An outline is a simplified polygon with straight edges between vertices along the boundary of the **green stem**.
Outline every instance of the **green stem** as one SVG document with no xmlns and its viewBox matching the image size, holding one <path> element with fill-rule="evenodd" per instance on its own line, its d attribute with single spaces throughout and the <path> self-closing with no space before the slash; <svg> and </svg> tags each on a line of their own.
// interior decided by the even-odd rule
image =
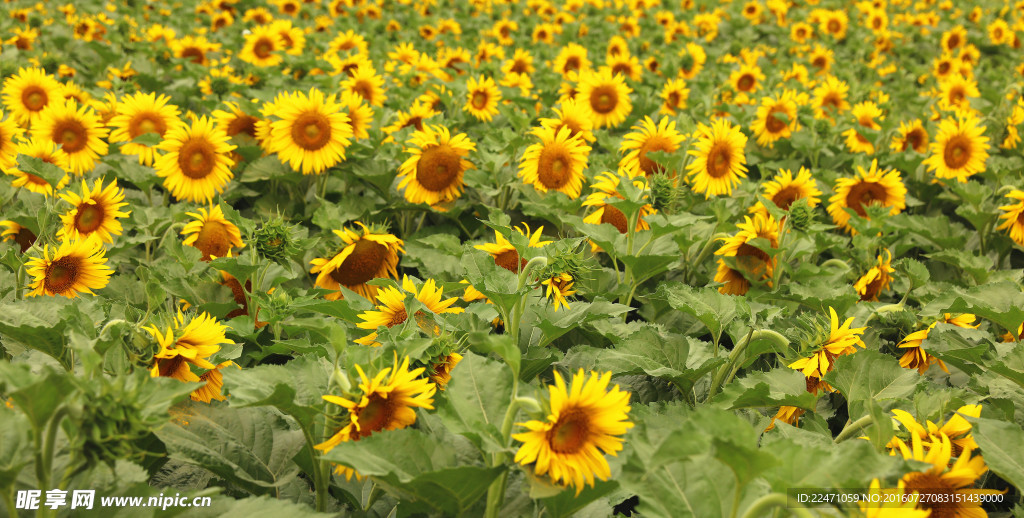
<svg viewBox="0 0 1024 518">
<path fill-rule="evenodd" d="M 825 261 L 819 266 L 823 267 L 830 266 L 835 266 L 843 268 L 846 270 L 850 270 L 851 269 L 848 263 L 839 259 L 833 258 Z"/>
<path fill-rule="evenodd" d="M 383 492 L 380 487 L 374 482 L 369 495 L 363 509 L 365 511 L 369 511 L 378 499 Z"/>
<path fill-rule="evenodd" d="M 792 515 L 802 518 L 813 518 L 813 514 L 809 510 L 798 503 L 790 501 L 786 494 L 779 493 L 771 493 L 756 500 L 747 510 L 742 516 L 742 518 L 759 518 L 766 515 L 767 511 L 774 508 L 785 508 Z"/>
<path fill-rule="evenodd" d="M 728 236 L 728 234 L 721 232 L 710 235 L 708 240 L 702 248 L 695 260 L 689 262 L 695 266 L 698 266 L 707 257 L 715 243 L 720 239 Z"/>
<path fill-rule="evenodd" d="M 486 505 L 485 518 L 497 518 L 503 501 L 508 475 L 508 470 L 504 470 L 488 489 Z M 517 391 L 518 391 L 518 377 L 513 375 L 512 392 L 512 400 L 509 405 L 504 416 L 501 429 L 501 436 L 503 443 L 503 447 L 507 447 L 514 419 L 519 407 Z M 507 460 L 507 451 L 500 451 L 493 454 L 491 463 L 491 467 L 502 466 Z"/>
<path fill-rule="evenodd" d="M 708 399 L 715 395 L 722 386 L 729 383 L 738 371 L 742 362 L 741 358 L 744 354 L 746 349 L 751 342 L 764 339 L 770 340 L 776 344 L 780 349 L 787 347 L 790 343 L 788 339 L 782 335 L 772 330 L 764 329 L 756 331 L 752 329 L 740 343 L 736 345 L 730 354 L 728 362 L 717 371 L 709 391 Z"/>
<path fill-rule="evenodd" d="M 872 421 L 871 415 L 866 415 L 847 425 L 834 440 L 834 443 L 838 444 L 852 437 L 865 427 L 869 425 Z"/>
<path fill-rule="evenodd" d="M 60 407 L 50 420 L 47 426 L 46 439 L 43 452 L 43 459 L 45 463 L 44 468 L 44 472 L 47 479 L 47 483 L 45 487 L 49 487 L 50 477 L 53 459 L 56 434 L 62 420 L 67 411 L 65 407 Z"/>
<path fill-rule="evenodd" d="M 516 292 L 521 296 L 513 308 L 510 325 L 512 326 L 510 334 L 514 343 L 518 346 L 519 332 L 519 326 L 522 316 L 525 311 L 526 300 L 529 294 L 521 292 L 529 281 L 534 271 L 544 268 L 547 264 L 547 257 L 535 257 L 528 262 L 523 268 L 519 275 Z M 510 329 L 506 327 L 507 333 Z"/>
</svg>

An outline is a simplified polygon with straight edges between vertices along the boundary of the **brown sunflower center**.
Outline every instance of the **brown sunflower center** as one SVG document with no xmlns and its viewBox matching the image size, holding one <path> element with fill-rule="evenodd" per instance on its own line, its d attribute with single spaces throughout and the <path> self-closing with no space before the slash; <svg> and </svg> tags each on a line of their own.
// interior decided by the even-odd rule
<svg viewBox="0 0 1024 518">
<path fill-rule="evenodd" d="M 271 56 L 274 49 L 274 42 L 268 38 L 264 37 L 256 41 L 253 47 L 253 54 L 260 59 L 266 59 Z"/>
<path fill-rule="evenodd" d="M 391 328 L 397 325 L 404 323 L 407 319 L 408 315 L 406 310 L 403 306 L 395 312 L 390 319 L 385 325 L 387 328 Z"/>
<path fill-rule="evenodd" d="M 819 69 L 825 69 L 828 64 L 828 59 L 824 56 L 816 56 L 811 62 L 812 66 Z"/>
<path fill-rule="evenodd" d="M 343 262 L 339 268 L 331 273 L 331 277 L 336 281 L 345 286 L 358 286 L 378 276 L 379 272 L 384 269 L 388 251 L 386 246 L 368 239 L 361 239 L 354 244 L 354 248 L 351 253 Z"/>
<path fill-rule="evenodd" d="M 71 118 L 58 121 L 54 126 L 52 132 L 51 137 L 54 142 L 62 145 L 62 149 L 69 154 L 79 151 L 86 147 L 88 137 L 86 129 L 80 121 Z"/>
<path fill-rule="evenodd" d="M 573 137 L 577 135 L 582 131 L 582 127 L 576 120 L 570 119 L 563 119 L 560 124 L 555 130 L 554 132 L 556 136 L 561 129 L 566 127 L 570 129 L 570 137 Z"/>
<path fill-rule="evenodd" d="M 33 112 L 42 110 L 48 104 L 48 96 L 45 89 L 37 85 L 30 85 L 23 90 L 21 96 L 22 103 L 25 108 Z"/>
<path fill-rule="evenodd" d="M 860 300 L 865 301 L 877 300 L 877 296 L 881 291 L 883 285 L 884 279 L 883 277 L 884 273 L 881 273 L 873 279 L 865 288 L 865 293 L 861 295 Z"/>
<path fill-rule="evenodd" d="M 142 113 L 134 117 L 129 121 L 128 130 L 130 137 L 134 138 L 147 133 L 155 133 L 162 136 L 165 132 L 167 128 L 166 124 L 163 118 L 157 115 L 149 113 Z"/>
<path fill-rule="evenodd" d="M 296 145 L 307 151 L 315 151 L 320 149 L 327 145 L 331 138 L 331 128 L 329 120 L 322 114 L 314 111 L 309 111 L 300 115 L 292 124 L 291 132 L 292 138 Z"/>
<path fill-rule="evenodd" d="M 62 294 L 72 289 L 74 285 L 80 276 L 81 266 L 81 258 L 70 256 L 65 256 L 50 263 L 45 270 L 44 283 L 44 288 L 48 291 L 53 293 Z"/>
<path fill-rule="evenodd" d="M 489 97 L 486 93 L 481 91 L 473 92 L 471 103 L 473 107 L 478 110 L 482 110 L 486 107 L 488 103 Z"/>
<path fill-rule="evenodd" d="M 928 495 L 926 503 L 923 498 L 918 504 L 918 509 L 931 509 L 933 518 L 951 518 L 965 515 L 960 513 L 960 506 L 949 502 L 957 502 L 956 496 L 957 490 L 940 476 L 929 472 L 915 472 L 904 475 L 904 493 L 909 494 L 913 491 Z"/>
<path fill-rule="evenodd" d="M 372 85 L 365 81 L 359 81 L 351 86 L 351 90 L 358 95 L 368 102 L 372 104 L 373 96 L 373 90 Z"/>
<path fill-rule="evenodd" d="M 96 230 L 100 227 L 104 220 L 104 212 L 101 206 L 94 204 L 86 204 L 79 207 L 75 220 L 75 227 L 80 233 L 87 234 Z"/>
<path fill-rule="evenodd" d="M 851 187 L 846 199 L 846 205 L 855 211 L 859 216 L 863 217 L 867 216 L 864 206 L 879 202 L 884 203 L 887 198 L 886 189 L 877 182 L 861 181 Z"/>
<path fill-rule="evenodd" d="M 624 76 L 630 76 L 632 73 L 632 66 L 627 62 L 621 62 L 615 64 L 612 68 L 613 75 L 616 74 L 620 74 Z"/>
<path fill-rule="evenodd" d="M 613 85 L 601 85 L 594 89 L 590 95 L 590 106 L 596 112 L 603 115 L 612 112 L 618 104 L 618 93 Z"/>
<path fill-rule="evenodd" d="M 834 34 L 839 33 L 841 29 L 841 25 L 839 21 L 835 20 L 830 20 L 827 25 L 828 31 Z"/>
<path fill-rule="evenodd" d="M 755 85 L 756 81 L 753 75 L 749 74 L 744 74 L 738 79 L 737 84 L 737 89 L 744 92 L 748 92 L 752 90 Z"/>
<path fill-rule="evenodd" d="M 808 34 L 807 29 L 803 27 L 800 27 L 796 29 L 796 36 L 798 39 L 802 39 L 806 38 Z"/>
<path fill-rule="evenodd" d="M 197 47 L 185 47 L 181 52 L 181 58 L 187 58 L 194 63 L 199 64 L 203 64 L 205 61 L 205 52 L 201 49 Z"/>
<path fill-rule="evenodd" d="M 951 169 L 959 169 L 965 166 L 971 158 L 972 152 L 972 148 L 970 139 L 963 135 L 954 135 L 946 144 L 943 154 L 944 161 L 947 167 Z"/>
<path fill-rule="evenodd" d="M 639 162 L 641 171 L 648 177 L 652 174 L 664 172 L 664 168 L 658 163 L 647 156 L 648 152 L 674 152 L 674 148 L 669 140 L 656 135 L 650 137 L 644 142 L 639 151 Z"/>
<path fill-rule="evenodd" d="M 623 212 L 611 205 L 605 205 L 602 214 L 600 222 L 611 224 L 622 234 L 626 234 L 628 229 L 627 220 Z"/>
<path fill-rule="evenodd" d="M 959 34 L 954 34 L 949 37 L 947 44 L 947 48 L 951 50 L 959 46 L 960 42 Z"/>
<path fill-rule="evenodd" d="M 510 72 L 519 73 L 526 73 L 529 69 L 529 63 L 521 59 L 515 60 L 510 68 Z"/>
<path fill-rule="evenodd" d="M 952 64 L 947 61 L 943 61 L 937 66 L 937 71 L 939 75 L 944 75 L 948 74 L 951 68 Z"/>
<path fill-rule="evenodd" d="M 255 138 L 256 134 L 256 125 L 259 119 L 245 114 L 239 114 L 232 119 L 228 125 L 226 131 L 229 137 L 244 133 L 245 134 Z"/>
<path fill-rule="evenodd" d="M 423 127 L 422 117 L 414 116 L 415 117 L 410 117 L 402 127 L 410 127 L 410 126 L 414 127 L 418 130 L 422 131 Z"/>
<path fill-rule="evenodd" d="M 29 249 L 36 241 L 37 237 L 32 231 L 22 226 L 14 237 L 14 241 L 20 246 L 20 252 L 23 253 Z"/>
<path fill-rule="evenodd" d="M 823 108 L 830 109 L 834 111 L 838 111 L 842 105 L 843 100 L 839 93 L 832 91 L 830 91 L 823 97 L 821 103 Z"/>
<path fill-rule="evenodd" d="M 517 274 L 521 268 L 525 267 L 527 260 L 521 259 L 516 249 L 510 249 L 494 255 L 494 260 L 496 265 Z"/>
<path fill-rule="evenodd" d="M 591 431 L 591 424 L 589 416 L 582 409 L 572 409 L 562 413 L 558 420 L 546 434 L 546 438 L 552 450 L 557 453 L 564 454 L 573 454 L 578 452 L 587 444 Z"/>
<path fill-rule="evenodd" d="M 196 240 L 193 244 L 203 255 L 203 260 L 208 260 L 212 257 L 226 257 L 231 248 L 231 237 L 226 226 L 222 222 L 216 221 L 206 221 L 198 232 Z"/>
<path fill-rule="evenodd" d="M 918 150 L 924 146 L 925 138 L 923 130 L 915 128 L 906 135 L 906 141 L 903 148 L 904 151 L 908 146 L 913 149 Z"/>
<path fill-rule="evenodd" d="M 558 147 L 546 146 L 539 157 L 537 166 L 538 174 L 538 179 L 545 188 L 553 190 L 558 190 L 567 184 L 572 176 L 571 163 L 571 157 L 566 149 L 562 147 Z"/>
<path fill-rule="evenodd" d="M 446 144 L 424 147 L 418 161 L 416 171 L 416 181 L 427 190 L 435 192 L 441 192 L 449 188 L 462 170 L 461 165 L 461 158 L 457 151 Z"/>
<path fill-rule="evenodd" d="M 870 115 L 861 115 L 858 119 L 858 124 L 863 127 L 875 129 L 875 123 Z"/>
<path fill-rule="evenodd" d="M 185 176 L 191 179 L 202 179 L 213 173 L 216 166 L 216 154 L 211 143 L 207 140 L 203 138 L 191 138 L 183 144 L 179 151 L 178 163 L 180 168 Z"/>
<path fill-rule="evenodd" d="M 164 359 L 158 359 L 157 362 L 159 374 L 160 377 L 171 377 L 185 381 L 185 375 L 183 370 L 190 370 L 184 357 L 180 356 L 173 356 L 175 357 Z"/>
<path fill-rule="evenodd" d="M 669 93 L 667 99 L 669 106 L 676 107 L 680 105 L 681 97 L 678 92 L 673 91 Z"/>
<path fill-rule="evenodd" d="M 730 174 L 732 167 L 732 156 L 733 152 L 731 146 L 726 142 L 719 141 L 714 144 L 708 153 L 706 171 L 712 178 L 721 178 Z"/>
<path fill-rule="evenodd" d="M 786 113 L 784 108 L 776 106 L 772 108 L 766 116 L 765 127 L 768 132 L 772 134 L 777 134 L 782 132 L 787 128 L 786 123 L 780 120 L 774 115 L 777 113 Z"/>
<path fill-rule="evenodd" d="M 365 407 L 361 409 L 358 415 L 358 421 L 360 428 L 360 434 L 363 438 L 383 429 L 391 422 L 395 409 L 394 399 L 385 398 L 375 393 L 368 397 L 368 403 Z"/>
<path fill-rule="evenodd" d="M 803 198 L 801 191 L 798 187 L 791 185 L 787 185 L 781 189 L 772 197 L 772 201 L 781 209 L 788 210 L 792 203 L 799 199 Z"/>
</svg>

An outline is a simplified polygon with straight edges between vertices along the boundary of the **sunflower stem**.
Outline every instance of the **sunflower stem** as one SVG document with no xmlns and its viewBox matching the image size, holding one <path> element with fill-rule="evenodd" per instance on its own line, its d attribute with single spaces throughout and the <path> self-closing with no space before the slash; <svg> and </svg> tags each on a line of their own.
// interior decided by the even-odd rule
<svg viewBox="0 0 1024 518">
<path fill-rule="evenodd" d="M 872 418 L 870 415 L 866 415 L 848 424 L 837 436 L 833 442 L 837 444 L 850 438 L 872 422 Z"/>
<path fill-rule="evenodd" d="M 488 489 L 485 518 L 497 518 L 502 504 L 507 482 L 508 470 L 504 470 Z M 519 408 L 518 395 L 518 377 L 513 374 L 512 387 L 512 397 L 502 422 L 501 435 L 503 447 L 507 447 L 509 441 L 514 418 Z M 502 466 L 507 460 L 507 451 L 500 451 L 493 454 L 491 467 Z"/>
<path fill-rule="evenodd" d="M 776 508 L 784 508 L 792 515 L 802 518 L 813 518 L 813 514 L 809 510 L 798 503 L 794 502 L 790 502 L 787 495 L 780 493 L 771 493 L 756 500 L 747 510 L 742 516 L 742 518 L 757 518 L 765 515 L 769 509 Z"/>
<path fill-rule="evenodd" d="M 719 232 L 710 236 L 708 240 L 702 248 L 695 259 L 692 261 L 687 261 L 691 264 L 699 266 L 700 263 L 706 258 L 715 242 L 728 236 L 725 232 Z"/>
<path fill-rule="evenodd" d="M 737 363 L 745 351 L 754 334 L 754 330 L 752 327 L 745 338 L 733 348 L 729 356 L 727 363 L 721 366 L 713 377 L 711 386 L 706 399 L 709 400 L 716 395 L 722 385 L 726 375 L 731 369 L 733 365 Z"/>
</svg>

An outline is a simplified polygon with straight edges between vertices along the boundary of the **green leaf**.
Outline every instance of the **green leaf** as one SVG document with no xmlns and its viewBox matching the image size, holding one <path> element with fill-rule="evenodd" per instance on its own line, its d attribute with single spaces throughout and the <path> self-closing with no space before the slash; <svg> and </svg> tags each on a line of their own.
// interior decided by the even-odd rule
<svg viewBox="0 0 1024 518">
<path fill-rule="evenodd" d="M 132 143 L 144 145 L 145 146 L 154 147 L 160 144 L 163 140 L 160 134 L 153 132 L 147 132 L 139 135 L 135 137 L 131 140 Z"/>
<path fill-rule="evenodd" d="M 937 316 L 943 313 L 970 313 L 994 321 L 1008 331 L 1015 333 L 1024 320 L 1024 293 L 1016 283 L 1005 281 L 1001 281 L 973 287 L 967 290 L 957 289 L 952 293 L 941 296 L 930 302 L 921 310 L 921 316 Z"/>
<path fill-rule="evenodd" d="M 593 487 L 587 486 L 577 495 L 573 489 L 563 489 L 555 496 L 541 499 L 547 513 L 553 518 L 568 518 L 591 503 L 615 490 L 620 485 L 614 481 L 603 481 L 597 480 Z"/>
<path fill-rule="evenodd" d="M 731 322 L 738 317 L 742 319 L 749 317 L 750 310 L 744 298 L 721 294 L 716 288 L 694 288 L 684 284 L 676 283 L 660 285 L 657 295 L 666 299 L 671 307 L 690 314 L 706 325 L 717 343 L 720 339 L 723 329 Z"/>
<path fill-rule="evenodd" d="M 451 432 L 465 436 L 473 442 L 477 447 L 489 452 L 505 450 L 506 446 L 499 430 L 506 410 L 512 398 L 512 371 L 507 365 L 469 352 L 468 351 L 453 372 L 453 376 L 445 392 L 446 398 L 438 398 L 436 405 L 437 409 L 436 413 Z"/>
<path fill-rule="evenodd" d="M 895 433 L 891 415 L 873 400 L 869 400 L 868 405 L 868 409 L 872 424 L 867 430 L 867 435 L 869 439 L 879 452 L 883 451 Z"/>
<path fill-rule="evenodd" d="M 920 262 L 910 258 L 902 258 L 893 263 L 893 268 L 904 274 L 911 282 L 912 286 L 917 287 L 925 285 L 930 280 L 930 274 L 927 268 Z"/>
<path fill-rule="evenodd" d="M 1024 430 L 1016 423 L 984 418 L 967 418 L 973 425 L 972 435 L 979 446 L 989 469 L 1019 489 L 1024 487 L 1024 450 L 1020 447 L 1024 442 Z"/>
<path fill-rule="evenodd" d="M 631 310 L 629 306 L 610 302 L 602 297 L 598 296 L 591 302 L 574 301 L 568 310 L 564 309 L 556 312 L 552 306 L 545 304 L 536 321 L 523 321 L 530 333 L 523 331 L 523 336 L 531 346 L 546 346 L 566 333 L 587 323 L 596 320 L 619 316 Z"/>
<path fill-rule="evenodd" d="M 514 376 L 519 376 L 521 360 L 521 353 L 518 347 L 512 341 L 510 336 L 506 335 L 495 335 L 488 333 L 474 332 L 468 336 L 471 349 L 482 354 L 495 353 L 505 361 L 512 369 Z"/>
<path fill-rule="evenodd" d="M 818 397 L 806 391 L 806 378 L 798 371 L 786 368 L 777 368 L 768 372 L 755 372 L 740 378 L 726 386 L 721 393 L 712 400 L 712 404 L 728 409 L 759 407 L 793 406 L 814 411 Z"/>
<path fill-rule="evenodd" d="M 291 361 L 284 365 L 265 365 L 247 369 L 223 369 L 224 389 L 231 397 L 227 399 L 232 407 L 245 407 L 272 406 L 285 413 L 292 416 L 300 423 L 308 425 L 314 422 L 321 412 L 323 407 L 322 395 L 329 394 L 327 385 L 331 367 L 327 361 L 319 358 L 302 357 Z"/>
<path fill-rule="evenodd" d="M 33 447 L 29 436 L 30 424 L 25 416 L 19 413 L 13 413 L 7 410 L 2 410 L 5 414 L 3 419 L 0 419 L 0 488 L 10 487 L 18 477 L 18 475 L 25 466 L 33 462 L 32 455 Z"/>
<path fill-rule="evenodd" d="M 977 256 L 972 253 L 965 250 L 951 248 L 934 253 L 928 255 L 928 258 L 958 267 L 973 277 L 976 283 L 981 284 L 985 282 L 993 268 L 993 262 L 990 258 L 983 256 Z M 919 286 L 924 283 L 918 283 L 915 279 L 914 285 Z"/>
<path fill-rule="evenodd" d="M 859 350 L 853 354 L 842 356 L 836 359 L 833 371 L 825 375 L 824 379 L 845 396 L 850 407 L 850 415 L 863 415 L 868 412 L 864 405 L 869 401 L 884 401 L 907 397 L 914 392 L 922 377 L 914 370 L 901 368 L 897 359 L 873 350 Z"/>
<path fill-rule="evenodd" d="M 55 189 L 63 178 L 67 175 L 65 171 L 53 164 L 46 162 L 39 158 L 22 154 L 18 154 L 17 159 L 18 169 L 25 173 L 34 175 L 42 179 Z"/>
<path fill-rule="evenodd" d="M 58 361 L 68 369 L 70 366 L 70 356 L 67 349 L 66 331 L 68 324 L 66 317 L 62 312 L 76 303 L 62 297 L 33 297 L 13 303 L 0 304 L 0 333 L 4 338 L 5 344 L 17 343 L 26 347 L 45 353 Z"/>
</svg>

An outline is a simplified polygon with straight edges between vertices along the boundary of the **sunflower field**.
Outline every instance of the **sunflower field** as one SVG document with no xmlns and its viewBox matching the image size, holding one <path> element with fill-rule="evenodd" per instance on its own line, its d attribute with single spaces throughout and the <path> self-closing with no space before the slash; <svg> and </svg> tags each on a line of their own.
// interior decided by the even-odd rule
<svg viewBox="0 0 1024 518">
<path fill-rule="evenodd" d="M 84 0 L 79 2 L 0 0 L 0 517 L 607 517 L 1024 517 L 1024 93 L 1024 0 Z"/>
</svg>

